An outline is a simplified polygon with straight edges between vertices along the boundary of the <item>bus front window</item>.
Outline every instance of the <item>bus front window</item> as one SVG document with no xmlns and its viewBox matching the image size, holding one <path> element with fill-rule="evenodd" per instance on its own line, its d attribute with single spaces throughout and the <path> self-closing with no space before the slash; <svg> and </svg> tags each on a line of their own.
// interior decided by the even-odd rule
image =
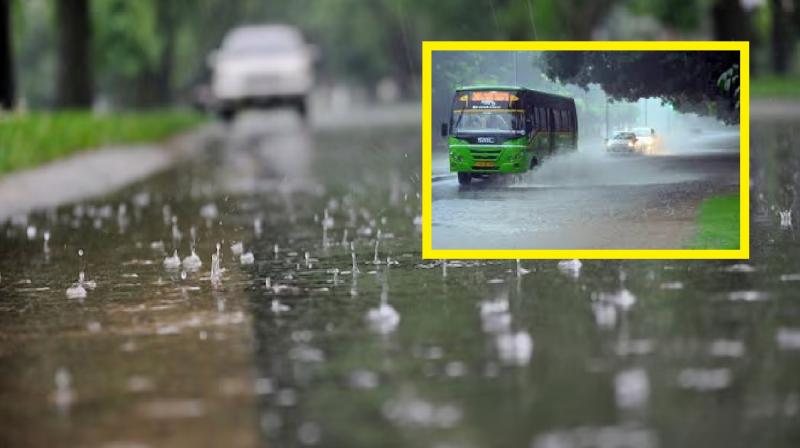
<svg viewBox="0 0 800 448">
<path fill-rule="evenodd" d="M 471 133 L 478 132 L 516 132 L 524 130 L 524 121 L 522 112 L 512 111 L 478 110 L 454 110 L 454 130 L 456 133 L 463 132 Z"/>
</svg>

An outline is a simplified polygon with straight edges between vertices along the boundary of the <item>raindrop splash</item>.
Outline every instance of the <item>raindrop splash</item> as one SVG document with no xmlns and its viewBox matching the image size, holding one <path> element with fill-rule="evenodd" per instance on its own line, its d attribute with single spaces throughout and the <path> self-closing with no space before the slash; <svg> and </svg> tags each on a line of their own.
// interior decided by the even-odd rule
<svg viewBox="0 0 800 448">
<path fill-rule="evenodd" d="M 778 212 L 779 213 L 780 221 L 780 226 L 783 228 L 791 228 L 792 226 L 792 222 L 791 209 L 787 210 L 783 210 Z"/>
<path fill-rule="evenodd" d="M 388 302 L 388 282 L 385 274 L 382 285 L 380 306 L 370 309 L 366 315 L 366 319 L 371 330 L 377 333 L 384 334 L 388 334 L 394 332 L 399 324 L 400 318 L 399 314 Z"/>
<path fill-rule="evenodd" d="M 220 250 L 221 246 L 218 242 L 216 245 L 216 253 L 212 254 L 211 270 L 210 277 L 212 285 L 216 286 L 220 285 L 221 281 L 221 269 L 220 265 L 221 261 L 221 254 Z"/>
<path fill-rule="evenodd" d="M 557 266 L 560 271 L 576 279 L 580 276 L 580 272 L 582 267 L 582 262 L 578 259 L 568 260 L 560 261 Z"/>
<path fill-rule="evenodd" d="M 165 269 L 171 270 L 178 269 L 181 265 L 181 260 L 178 254 L 177 250 L 175 250 L 172 257 L 166 257 L 163 261 L 163 265 Z"/>
<path fill-rule="evenodd" d="M 516 259 L 516 273 L 517 277 L 530 273 L 530 270 L 526 269 L 521 266 L 521 262 L 520 259 Z"/>
<path fill-rule="evenodd" d="M 199 256 L 195 252 L 192 248 L 191 254 L 183 259 L 182 264 L 183 268 L 187 271 L 192 272 L 199 270 L 202 265 L 202 262 Z"/>
<path fill-rule="evenodd" d="M 254 258 L 254 254 L 250 251 L 249 251 L 240 255 L 240 263 L 243 265 L 249 265 L 253 264 L 255 260 Z"/>
<path fill-rule="evenodd" d="M 350 244 L 352 263 L 352 271 L 353 275 L 356 275 L 360 273 L 357 263 L 355 250 L 354 247 L 354 242 L 351 241 Z"/>
</svg>

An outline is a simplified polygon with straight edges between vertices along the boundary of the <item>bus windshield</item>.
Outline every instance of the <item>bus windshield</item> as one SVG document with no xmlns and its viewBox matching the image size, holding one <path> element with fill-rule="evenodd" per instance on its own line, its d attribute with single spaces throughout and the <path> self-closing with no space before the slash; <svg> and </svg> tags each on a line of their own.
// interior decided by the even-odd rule
<svg viewBox="0 0 800 448">
<path fill-rule="evenodd" d="M 524 116 L 522 110 L 485 110 L 463 109 L 453 111 L 454 133 L 461 133 L 490 132 L 512 132 L 516 133 L 520 131 L 524 132 Z"/>
</svg>

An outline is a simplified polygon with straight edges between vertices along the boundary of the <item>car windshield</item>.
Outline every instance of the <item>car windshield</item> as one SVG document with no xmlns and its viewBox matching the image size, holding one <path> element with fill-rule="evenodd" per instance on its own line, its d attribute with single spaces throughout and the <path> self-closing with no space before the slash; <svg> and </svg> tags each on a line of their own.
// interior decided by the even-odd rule
<svg viewBox="0 0 800 448">
<path fill-rule="evenodd" d="M 518 131 L 524 129 L 523 115 L 521 111 L 477 110 L 466 109 L 468 110 L 453 110 L 453 122 L 455 126 L 454 132 L 501 132 Z"/>
<path fill-rule="evenodd" d="M 615 134 L 613 137 L 614 140 L 631 140 L 636 138 L 635 134 L 631 132 L 622 132 Z"/>
<path fill-rule="evenodd" d="M 244 29 L 234 32 L 226 39 L 223 45 L 224 52 L 230 54 L 234 53 L 238 54 L 247 53 L 284 53 L 298 51 L 302 46 L 302 39 L 296 33 L 286 30 L 255 29 L 257 30 Z"/>
</svg>

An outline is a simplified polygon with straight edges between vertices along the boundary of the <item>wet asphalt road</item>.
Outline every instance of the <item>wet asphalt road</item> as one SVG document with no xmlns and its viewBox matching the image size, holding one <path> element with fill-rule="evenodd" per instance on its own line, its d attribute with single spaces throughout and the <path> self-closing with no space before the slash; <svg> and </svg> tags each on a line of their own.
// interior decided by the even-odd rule
<svg viewBox="0 0 800 448">
<path fill-rule="evenodd" d="M 432 189 L 432 246 L 437 249 L 678 249 L 689 246 L 696 231 L 695 222 L 698 204 L 712 195 L 737 193 L 739 184 L 738 132 L 713 132 L 706 135 L 688 137 L 664 147 L 658 155 L 651 156 L 604 153 L 593 148 L 549 159 L 519 181 L 500 179 L 477 180 L 468 186 L 459 186 L 454 176 L 435 176 Z"/>
<path fill-rule="evenodd" d="M 528 447 L 795 447 L 800 441 L 800 306 L 795 293 L 800 274 L 796 195 L 800 157 L 794 149 L 800 138 L 797 123 L 753 123 L 752 259 L 748 261 L 522 261 L 433 261 L 420 259 L 419 136 L 416 119 L 406 125 L 305 127 L 281 113 L 249 115 L 209 140 L 192 160 L 145 181 L 100 198 L 12 219 L 0 228 L 0 446 L 119 446 Z M 185 258 L 193 246 L 203 263 L 198 269 L 170 268 L 163 263 L 176 250 Z M 66 296 L 83 270 L 86 297 Z M 218 243 L 222 269 L 211 269 Z M 786 210 L 791 226 L 778 214 Z"/>
</svg>

